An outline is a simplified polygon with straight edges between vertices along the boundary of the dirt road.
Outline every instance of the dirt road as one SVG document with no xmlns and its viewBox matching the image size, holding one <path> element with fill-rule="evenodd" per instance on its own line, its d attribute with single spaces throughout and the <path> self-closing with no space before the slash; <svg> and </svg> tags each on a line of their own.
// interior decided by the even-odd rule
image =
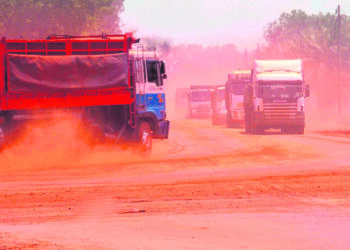
<svg viewBox="0 0 350 250">
<path fill-rule="evenodd" d="M 229 129 L 222 127 L 212 127 L 210 121 L 204 120 L 172 120 L 170 140 L 155 141 L 153 153 L 148 159 L 137 155 L 130 149 L 104 145 L 92 147 L 71 140 L 72 136 L 63 125 L 53 128 L 55 133 L 43 134 L 41 130 L 30 131 L 32 136 L 0 154 L 0 249 L 177 249 L 350 249 L 350 135 L 348 129 L 332 126 L 308 126 L 305 135 L 284 135 L 271 131 L 266 135 L 245 135 L 241 129 Z"/>
</svg>

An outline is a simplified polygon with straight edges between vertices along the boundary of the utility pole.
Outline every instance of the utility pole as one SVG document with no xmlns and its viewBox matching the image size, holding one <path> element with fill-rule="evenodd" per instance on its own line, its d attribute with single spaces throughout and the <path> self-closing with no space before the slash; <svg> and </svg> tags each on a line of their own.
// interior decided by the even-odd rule
<svg viewBox="0 0 350 250">
<path fill-rule="evenodd" d="M 303 59 L 303 55 L 304 45 L 302 35 L 300 29 L 298 30 L 299 42 L 299 56 L 302 60 Z"/>
<path fill-rule="evenodd" d="M 341 27 L 341 20 L 340 5 L 338 5 L 336 13 L 337 13 L 336 23 L 337 35 L 337 115 L 338 119 L 340 119 L 342 114 L 342 110 L 341 105 L 342 104 L 341 97 L 341 31 L 340 33 Z"/>
</svg>

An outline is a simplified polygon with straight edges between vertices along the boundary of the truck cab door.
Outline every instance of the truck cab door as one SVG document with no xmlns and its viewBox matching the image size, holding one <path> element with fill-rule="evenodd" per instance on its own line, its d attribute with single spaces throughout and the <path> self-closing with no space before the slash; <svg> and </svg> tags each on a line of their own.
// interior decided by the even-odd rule
<svg viewBox="0 0 350 250">
<path fill-rule="evenodd" d="M 146 62 L 147 74 L 147 78 L 145 96 L 145 102 L 146 110 L 155 114 L 158 120 L 163 120 L 166 118 L 165 105 L 165 96 L 163 88 L 163 75 L 161 67 L 161 61 L 154 59 L 147 59 Z"/>
</svg>

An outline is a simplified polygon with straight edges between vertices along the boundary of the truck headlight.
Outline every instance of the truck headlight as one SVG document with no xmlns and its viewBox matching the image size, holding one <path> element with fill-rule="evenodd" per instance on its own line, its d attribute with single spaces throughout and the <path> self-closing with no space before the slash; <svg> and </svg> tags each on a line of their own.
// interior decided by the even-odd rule
<svg viewBox="0 0 350 250">
<path fill-rule="evenodd" d="M 258 111 L 263 111 L 263 99 L 261 98 L 255 98 L 255 110 Z"/>
<path fill-rule="evenodd" d="M 226 111 L 227 113 L 226 106 L 225 102 L 222 102 L 220 106 L 220 113 L 226 113 Z"/>
<path fill-rule="evenodd" d="M 297 110 L 300 111 L 304 111 L 304 98 L 302 97 L 298 99 L 297 104 Z"/>
</svg>

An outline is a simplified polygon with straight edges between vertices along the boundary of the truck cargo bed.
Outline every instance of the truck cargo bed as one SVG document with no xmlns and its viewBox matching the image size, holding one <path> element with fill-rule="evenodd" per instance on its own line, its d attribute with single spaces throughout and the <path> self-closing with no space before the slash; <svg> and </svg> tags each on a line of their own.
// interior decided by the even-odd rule
<svg viewBox="0 0 350 250">
<path fill-rule="evenodd" d="M 125 105 L 132 104 L 135 100 L 135 91 L 133 79 L 133 66 L 127 55 L 131 45 L 134 41 L 130 34 L 125 35 L 78 37 L 54 37 L 44 40 L 2 40 L 0 44 L 0 110 L 14 110 L 48 108 L 61 108 L 112 105 Z"/>
</svg>

